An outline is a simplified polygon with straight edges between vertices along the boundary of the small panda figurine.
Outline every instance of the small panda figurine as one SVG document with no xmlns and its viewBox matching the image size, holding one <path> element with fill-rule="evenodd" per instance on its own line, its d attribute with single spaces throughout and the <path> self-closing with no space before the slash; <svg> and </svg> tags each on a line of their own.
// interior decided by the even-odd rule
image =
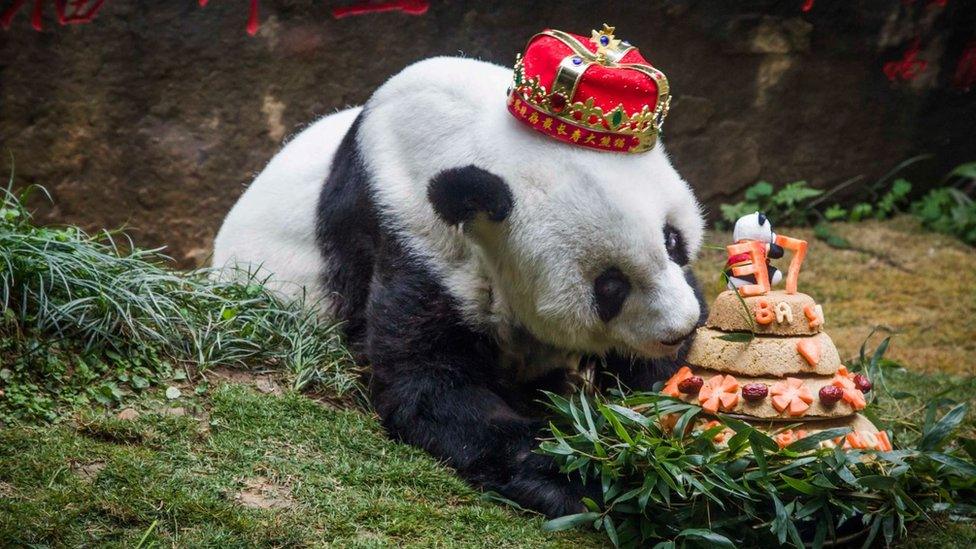
<svg viewBox="0 0 976 549">
<path fill-rule="evenodd" d="M 543 389 L 567 394 L 581 364 L 596 364 L 612 376 L 596 376 L 613 387 L 618 380 L 635 389 L 646 389 L 675 370 L 679 353 L 704 318 L 705 306 L 688 264 L 703 242 L 703 220 L 693 192 L 672 166 L 661 145 L 640 154 L 609 153 L 561 143 L 526 127 L 505 109 L 511 69 L 470 59 L 443 57 L 420 61 L 387 80 L 364 105 L 326 116 L 299 133 L 268 163 L 228 214 L 214 243 L 214 267 L 242 268 L 271 275 L 269 285 L 286 296 L 311 295 L 325 317 L 339 321 L 355 357 L 370 365 L 369 398 L 390 437 L 422 448 L 451 466 L 470 482 L 553 517 L 583 511 L 581 496 L 599 497 L 597 489 L 561 472 L 551 458 L 534 452 L 548 419 L 538 403 Z"/>
<path fill-rule="evenodd" d="M 733 242 L 738 243 L 749 241 L 759 241 L 765 244 L 767 251 L 767 267 L 770 285 L 777 285 L 782 279 L 782 272 L 770 264 L 768 259 L 778 259 L 784 257 L 784 249 L 775 243 L 776 235 L 772 230 L 772 224 L 763 212 L 756 212 L 741 217 L 736 221 L 733 232 Z M 725 272 L 728 279 L 728 289 L 734 290 L 742 286 L 757 283 L 753 274 L 739 277 L 732 276 L 732 268 L 750 263 L 749 254 L 740 254 L 729 257 L 727 262 Z"/>
</svg>

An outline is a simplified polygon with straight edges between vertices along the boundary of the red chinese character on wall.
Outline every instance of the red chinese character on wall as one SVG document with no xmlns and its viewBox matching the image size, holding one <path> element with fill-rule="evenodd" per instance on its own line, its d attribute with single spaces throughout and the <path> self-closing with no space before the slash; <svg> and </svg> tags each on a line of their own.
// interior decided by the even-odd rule
<svg viewBox="0 0 976 549">
<path fill-rule="evenodd" d="M 962 54 L 956 68 L 953 79 L 953 86 L 959 89 L 967 91 L 976 85 L 976 38 L 967 45 Z"/>
<path fill-rule="evenodd" d="M 334 8 L 332 11 L 333 18 L 339 19 L 350 16 L 360 15 L 393 11 L 399 11 L 411 15 L 421 15 L 427 12 L 430 3 L 426 0 L 390 0 L 392 1 L 374 2 L 360 2 L 347 6 Z"/>
<path fill-rule="evenodd" d="M 918 58 L 918 54 L 920 50 L 920 39 L 916 38 L 900 60 L 891 61 L 884 64 L 883 69 L 884 73 L 891 82 L 898 80 L 910 81 L 919 75 L 927 66 L 927 61 Z"/>
<path fill-rule="evenodd" d="M 54 0 L 55 9 L 58 23 L 62 25 L 86 23 L 91 22 L 106 0 Z M 0 14 L 0 24 L 5 29 L 9 28 L 13 18 L 24 5 L 27 0 L 14 0 L 12 4 Z M 39 31 L 43 29 L 43 0 L 34 0 L 31 16 L 31 24 L 34 29 Z"/>
</svg>

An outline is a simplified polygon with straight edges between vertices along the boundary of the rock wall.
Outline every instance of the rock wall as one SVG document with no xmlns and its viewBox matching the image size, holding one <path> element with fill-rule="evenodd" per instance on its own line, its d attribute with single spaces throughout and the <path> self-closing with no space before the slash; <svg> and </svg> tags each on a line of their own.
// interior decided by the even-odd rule
<svg viewBox="0 0 976 549">
<path fill-rule="evenodd" d="M 261 28 L 254 38 L 245 33 L 247 2 L 226 0 L 200 8 L 196 0 L 151 1 L 109 0 L 92 24 L 60 27 L 48 19 L 43 33 L 30 30 L 26 9 L 0 37 L 0 142 L 15 158 L 18 184 L 40 183 L 49 189 L 55 205 L 35 201 L 41 220 L 98 228 L 125 225 L 141 246 L 165 246 L 182 266 L 204 263 L 223 214 L 288 136 L 318 117 L 364 101 L 376 86 L 411 62 L 433 55 L 463 54 L 508 65 L 533 32 L 547 26 L 585 33 L 607 21 L 668 75 L 675 98 L 663 137 L 678 167 L 714 213 L 718 205 L 760 178 L 781 183 L 803 178 L 824 189 L 860 174 L 868 184 L 900 161 L 920 153 L 933 153 L 934 159 L 915 166 L 918 178 L 941 173 L 956 163 L 976 159 L 976 93 L 959 84 L 957 65 L 976 34 L 976 3 L 952 0 L 864 0 L 860 2 L 817 2 L 805 13 L 802 1 L 492 2 L 433 1 L 427 15 L 379 14 L 334 20 L 329 10 L 344 1 L 282 0 L 261 2 Z M 903 60 L 917 36 L 920 67 L 907 58 L 900 73 L 888 64 Z M 864 194 L 855 184 L 847 193 Z"/>
</svg>

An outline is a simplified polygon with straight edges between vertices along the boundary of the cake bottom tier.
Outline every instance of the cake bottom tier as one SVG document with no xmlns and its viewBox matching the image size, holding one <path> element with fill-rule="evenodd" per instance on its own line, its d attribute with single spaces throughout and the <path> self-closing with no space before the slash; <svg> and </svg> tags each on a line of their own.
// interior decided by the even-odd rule
<svg viewBox="0 0 976 549">
<path fill-rule="evenodd" d="M 830 404 L 824 403 L 819 394 L 822 387 L 833 384 L 833 376 L 798 375 L 792 378 L 800 381 L 800 386 L 792 385 L 784 378 L 735 376 L 738 386 L 734 399 L 728 397 L 725 403 L 720 402 L 720 412 L 743 416 L 744 420 L 756 419 L 793 422 L 797 421 L 847 417 L 857 412 L 854 406 L 844 399 Z M 751 384 L 765 385 L 766 395 L 759 399 L 750 401 L 743 396 L 743 388 Z M 702 391 L 697 391 L 689 394 L 678 391 L 671 391 L 668 395 L 696 404 L 704 404 Z M 690 367 L 691 375 L 700 376 L 705 382 L 724 373 L 704 368 Z M 774 400 L 773 391 L 778 384 L 786 393 Z M 863 405 L 863 399 L 859 399 L 857 405 Z M 734 405 L 726 405 L 734 400 Z"/>
<path fill-rule="evenodd" d="M 893 449 L 889 438 L 886 432 L 878 430 L 872 422 L 860 414 L 855 414 L 849 417 L 823 420 L 799 422 L 799 425 L 785 425 L 781 422 L 757 421 L 753 418 L 741 418 L 760 430 L 770 435 L 781 448 L 808 436 L 830 429 L 847 427 L 851 429 L 849 433 L 840 437 L 821 441 L 819 447 L 839 447 L 850 449 L 889 451 Z M 717 420 L 704 418 L 696 422 L 695 429 L 704 431 L 718 424 Z M 735 434 L 730 428 L 718 433 L 715 437 L 715 443 L 724 444 Z"/>
</svg>

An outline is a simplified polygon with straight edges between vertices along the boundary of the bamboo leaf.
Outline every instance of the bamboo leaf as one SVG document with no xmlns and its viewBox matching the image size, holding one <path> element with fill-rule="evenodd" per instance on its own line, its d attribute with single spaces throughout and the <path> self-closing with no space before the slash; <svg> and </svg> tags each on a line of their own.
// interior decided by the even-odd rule
<svg viewBox="0 0 976 549">
<path fill-rule="evenodd" d="M 878 475 L 869 475 L 858 478 L 858 484 L 866 488 L 870 488 L 880 490 L 891 490 L 897 483 L 897 479 L 888 476 Z"/>
<path fill-rule="evenodd" d="M 929 429 L 923 436 L 917 447 L 923 451 L 933 450 L 940 446 L 945 440 L 959 425 L 965 417 L 968 409 L 967 404 L 963 403 L 956 406 L 952 409 Z"/>
<path fill-rule="evenodd" d="M 613 410 L 607 406 L 601 404 L 598 408 L 601 413 L 611 425 L 617 435 L 625 442 L 629 445 L 634 445 L 634 441 L 631 437 L 618 418 Z"/>
<path fill-rule="evenodd" d="M 601 517 L 600 513 L 592 512 L 581 513 L 563 516 L 548 521 L 543 524 L 542 528 L 547 531 L 559 531 L 566 530 L 588 523 L 592 523 Z"/>
<path fill-rule="evenodd" d="M 606 530 L 608 536 L 615 547 L 619 547 L 620 545 L 619 539 L 616 528 L 612 519 L 611 516 L 608 515 L 603 518 L 603 523 Z"/>
<path fill-rule="evenodd" d="M 647 427 L 652 423 L 648 418 L 629 408 L 615 404 L 611 404 L 607 406 L 609 408 L 621 416 L 637 424 Z"/>
<path fill-rule="evenodd" d="M 673 430 L 673 436 L 680 438 L 683 437 L 690 422 L 697 416 L 701 409 L 697 407 L 693 407 L 688 409 L 677 421 Z"/>
<path fill-rule="evenodd" d="M 726 537 L 707 529 L 692 528 L 683 530 L 675 537 L 679 539 L 684 538 L 700 540 L 708 544 L 713 547 L 724 547 L 732 549 L 736 547 L 734 543 Z"/>
<path fill-rule="evenodd" d="M 973 462 L 964 460 L 947 454 L 939 453 L 927 453 L 926 456 L 935 461 L 941 463 L 947 467 L 949 471 L 957 475 L 969 478 L 976 478 L 976 466 Z"/>
<path fill-rule="evenodd" d="M 726 341 L 738 343 L 747 343 L 752 341 L 756 336 L 752 333 L 744 332 L 734 332 L 723 335 L 718 338 L 719 339 Z"/>
<path fill-rule="evenodd" d="M 808 495 L 812 495 L 817 494 L 820 490 L 810 483 L 801 479 L 795 478 L 785 475 L 781 475 L 780 477 L 786 484 L 799 492 Z"/>
<path fill-rule="evenodd" d="M 831 440 L 845 435 L 852 430 L 848 427 L 842 427 L 822 431 L 809 435 L 798 440 L 787 446 L 787 450 L 795 452 L 804 452 L 816 448 L 823 440 Z"/>
</svg>

